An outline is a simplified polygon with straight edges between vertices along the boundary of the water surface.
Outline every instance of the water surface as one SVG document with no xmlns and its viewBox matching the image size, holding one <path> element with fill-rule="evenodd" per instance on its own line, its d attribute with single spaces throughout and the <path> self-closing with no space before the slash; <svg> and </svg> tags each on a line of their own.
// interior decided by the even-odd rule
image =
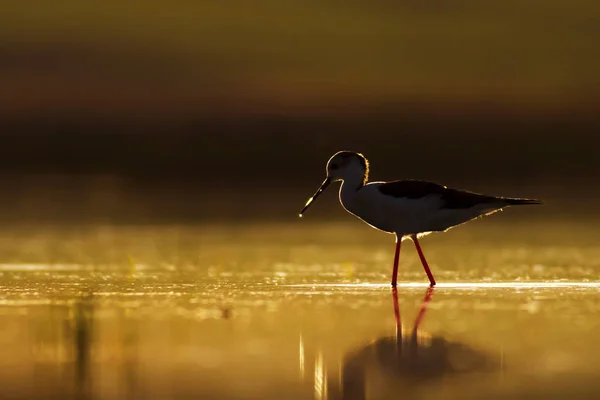
<svg viewBox="0 0 600 400">
<path fill-rule="evenodd" d="M 440 286 L 428 293 L 424 274 L 410 241 L 403 245 L 396 297 L 389 287 L 394 238 L 371 230 L 359 223 L 327 224 L 308 223 L 263 225 L 22 227 L 4 231 L 0 237 L 0 386 L 0 398 L 281 399 L 495 398 L 598 398 L 600 394 L 599 372 L 600 298 L 598 231 L 593 222 L 504 222 L 493 219 L 422 239 L 422 246 Z"/>
</svg>

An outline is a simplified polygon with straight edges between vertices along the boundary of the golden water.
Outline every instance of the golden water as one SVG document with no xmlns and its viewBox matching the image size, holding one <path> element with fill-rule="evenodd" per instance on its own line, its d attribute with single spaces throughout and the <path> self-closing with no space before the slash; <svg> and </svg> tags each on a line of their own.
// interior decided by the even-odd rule
<svg viewBox="0 0 600 400">
<path fill-rule="evenodd" d="M 403 246 L 400 262 L 398 301 L 401 328 L 398 333 L 393 298 L 389 285 L 394 239 L 358 223 L 273 225 L 163 226 L 22 227 L 3 232 L 0 241 L 0 398 L 175 399 L 357 399 L 426 398 L 430 399 L 599 398 L 600 338 L 600 252 L 594 223 L 547 222 L 509 223 L 490 220 L 425 238 L 421 244 L 439 284 L 425 308 L 426 278 L 410 242 Z M 416 333 L 413 328 L 420 310 L 423 317 Z"/>
</svg>

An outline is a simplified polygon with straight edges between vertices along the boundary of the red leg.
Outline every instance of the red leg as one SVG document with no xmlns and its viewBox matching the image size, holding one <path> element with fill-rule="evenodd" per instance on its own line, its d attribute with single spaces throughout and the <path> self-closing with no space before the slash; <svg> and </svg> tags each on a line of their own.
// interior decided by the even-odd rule
<svg viewBox="0 0 600 400">
<path fill-rule="evenodd" d="M 392 290 L 393 304 L 394 308 L 394 312 L 396 324 L 397 335 L 401 334 L 401 322 L 399 308 L 399 304 L 398 300 L 397 289 L 394 287 Z"/>
<path fill-rule="evenodd" d="M 423 253 L 417 238 L 415 235 L 412 239 L 413 239 L 415 245 L 424 269 L 429 279 L 431 288 L 432 287 L 436 285 L 436 284 L 435 280 L 426 260 Z"/>
<path fill-rule="evenodd" d="M 394 262 L 392 277 L 392 281 L 391 284 L 394 289 L 397 285 L 397 278 L 399 259 L 401 244 L 401 239 L 397 235 L 396 240 L 396 244 Z"/>
<path fill-rule="evenodd" d="M 431 300 L 431 299 L 434 289 L 433 287 L 429 287 L 426 292 L 426 294 L 424 298 L 419 312 L 414 325 L 413 331 L 416 332 L 421 324 L 425 314 L 427 310 L 428 305 Z"/>
</svg>

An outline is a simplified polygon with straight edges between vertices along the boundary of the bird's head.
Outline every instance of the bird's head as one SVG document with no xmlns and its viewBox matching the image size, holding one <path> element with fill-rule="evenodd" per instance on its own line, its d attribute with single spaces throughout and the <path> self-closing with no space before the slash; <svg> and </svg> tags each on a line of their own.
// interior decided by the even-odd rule
<svg viewBox="0 0 600 400">
<path fill-rule="evenodd" d="M 326 172 L 328 179 L 333 182 L 342 180 L 359 181 L 364 184 L 368 177 L 369 164 L 366 158 L 362 154 L 349 151 L 340 151 L 332 156 L 327 163 Z"/>
<path fill-rule="evenodd" d="M 360 153 L 348 151 L 340 151 L 335 154 L 328 160 L 326 168 L 326 178 L 315 193 L 307 202 L 305 206 L 299 215 L 301 217 L 309 206 L 327 187 L 331 182 L 340 181 L 345 181 L 354 182 L 358 185 L 365 184 L 368 178 L 369 166 L 367 159 Z"/>
</svg>

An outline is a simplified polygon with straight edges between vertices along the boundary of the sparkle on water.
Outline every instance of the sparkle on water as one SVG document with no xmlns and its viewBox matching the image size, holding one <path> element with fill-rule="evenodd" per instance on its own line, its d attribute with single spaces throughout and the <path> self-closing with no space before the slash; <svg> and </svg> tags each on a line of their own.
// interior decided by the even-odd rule
<svg viewBox="0 0 600 400">
<path fill-rule="evenodd" d="M 401 255 L 397 304 L 402 325 L 396 326 L 393 297 L 389 286 L 394 240 L 359 223 L 332 224 L 254 225 L 129 227 L 21 228 L 0 235 L 0 398 L 51 398 L 154 399 L 177 398 L 237 399 L 350 399 L 425 398 L 506 399 L 532 397 L 550 399 L 600 397 L 598 342 L 600 331 L 600 250 L 597 246 L 598 230 L 592 223 L 504 222 L 490 220 L 429 237 L 422 244 L 438 282 L 426 309 L 422 304 L 428 282 L 415 252 L 407 247 Z M 413 336 L 413 325 L 422 317 L 418 331 Z"/>
</svg>

